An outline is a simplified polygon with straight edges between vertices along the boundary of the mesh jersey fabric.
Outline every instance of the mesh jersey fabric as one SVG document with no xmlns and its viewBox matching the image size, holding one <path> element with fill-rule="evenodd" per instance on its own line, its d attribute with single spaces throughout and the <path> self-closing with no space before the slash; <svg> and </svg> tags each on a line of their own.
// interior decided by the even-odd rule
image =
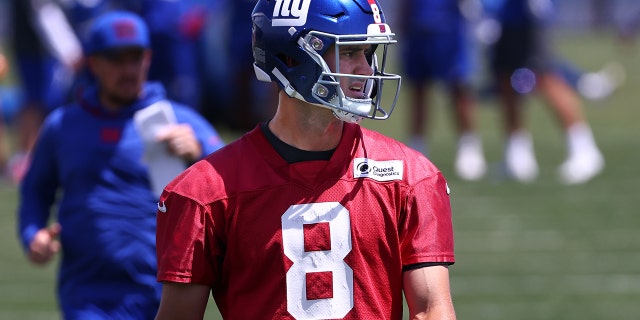
<svg viewBox="0 0 640 320">
<path fill-rule="evenodd" d="M 448 189 L 444 177 L 432 163 L 419 153 L 394 140 L 354 124 L 345 124 L 342 139 L 330 161 L 309 161 L 288 165 L 275 151 L 258 128 L 191 167 L 167 186 L 160 200 L 167 212 L 158 212 L 157 251 L 159 267 L 158 280 L 209 285 L 222 316 L 227 319 L 271 318 L 276 319 L 333 318 L 356 319 L 400 319 L 402 315 L 402 266 L 425 262 L 454 262 L 452 225 Z M 372 159 L 370 170 L 402 172 L 396 179 L 361 178 L 355 162 Z"/>
</svg>

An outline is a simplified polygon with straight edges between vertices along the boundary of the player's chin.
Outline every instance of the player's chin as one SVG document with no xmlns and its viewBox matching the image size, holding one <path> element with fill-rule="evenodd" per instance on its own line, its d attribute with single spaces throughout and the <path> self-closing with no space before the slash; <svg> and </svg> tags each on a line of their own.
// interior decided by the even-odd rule
<svg viewBox="0 0 640 320">
<path fill-rule="evenodd" d="M 113 93 L 118 96 L 121 100 L 132 101 L 136 100 L 140 94 L 142 90 L 142 87 L 136 84 L 132 83 L 124 83 L 120 85 L 119 85 L 116 92 Z"/>
<path fill-rule="evenodd" d="M 112 92 L 110 95 L 110 100 L 120 105 L 128 105 L 133 103 L 138 100 L 140 92 L 139 90 L 119 90 L 116 92 Z"/>
</svg>

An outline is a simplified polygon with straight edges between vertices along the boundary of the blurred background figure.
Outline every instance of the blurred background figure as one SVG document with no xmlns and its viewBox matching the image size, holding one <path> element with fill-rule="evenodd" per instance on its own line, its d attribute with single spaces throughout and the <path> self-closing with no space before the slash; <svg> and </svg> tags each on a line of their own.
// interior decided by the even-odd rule
<svg viewBox="0 0 640 320">
<path fill-rule="evenodd" d="M 549 63 L 555 73 L 562 77 L 582 98 L 594 101 L 601 101 L 611 96 L 617 89 L 623 85 L 626 79 L 626 72 L 620 63 L 616 61 L 607 61 L 600 69 L 593 71 L 586 70 L 573 62 L 567 57 L 554 52 Z M 480 13 L 474 15 L 474 35 L 480 45 L 484 47 L 493 45 L 497 40 L 501 32 L 501 27 L 496 17 L 505 0 L 465 0 L 466 3 L 472 4 L 471 8 Z M 619 26 L 624 19 L 619 18 L 614 21 L 605 22 L 604 16 L 608 16 L 611 9 L 606 9 L 611 5 L 600 0 L 592 0 L 587 8 L 592 12 L 589 27 L 594 30 L 602 31 L 609 26 Z M 489 87 L 481 88 L 480 99 L 494 96 L 497 90 L 494 83 L 490 82 Z M 571 9 L 564 9 L 564 15 Z M 587 25 L 582 28 L 587 29 Z"/>
<path fill-rule="evenodd" d="M 264 110 L 262 102 L 276 97 L 273 87 L 255 80 L 252 63 L 253 59 L 250 49 L 252 38 L 241 36 L 251 34 L 251 25 L 244 23 L 250 18 L 256 0 L 216 0 L 212 1 L 196 0 L 107 0 L 110 8 L 128 10 L 139 14 L 149 25 L 154 53 L 154 58 L 148 75 L 151 80 L 160 81 L 167 89 L 168 96 L 175 100 L 193 106 L 211 122 L 225 126 L 238 131 L 245 131 L 253 128 L 258 122 L 269 118 L 274 110 Z"/>
<path fill-rule="evenodd" d="M 591 129 L 584 116 L 580 99 L 576 92 L 556 70 L 549 37 L 547 29 L 554 10 L 553 3 L 549 0 L 503 0 L 497 6 L 495 16 L 501 27 L 500 36 L 491 48 L 491 65 L 496 79 L 502 107 L 507 138 L 504 154 L 506 171 L 513 178 L 522 182 L 530 182 L 536 179 L 539 170 L 534 151 L 533 139 L 525 127 L 523 97 L 530 93 L 536 92 L 542 94 L 555 114 L 564 133 L 566 141 L 567 157 L 558 170 L 559 179 L 566 184 L 584 183 L 600 173 L 604 166 L 604 159 L 594 140 Z"/>
<path fill-rule="evenodd" d="M 617 35 L 621 43 L 629 47 L 634 47 L 637 42 L 637 38 L 640 31 L 640 3 L 636 1 L 632 2 L 634 3 L 630 3 L 625 6 L 625 10 L 622 18 L 615 20 L 615 26 Z M 614 11 L 611 8 L 610 11 Z"/>
<path fill-rule="evenodd" d="M 39 128 L 45 116 L 55 108 L 69 100 L 76 70 L 81 67 L 82 55 L 82 48 L 73 28 L 67 19 L 62 9 L 55 1 L 14 0 L 10 2 L 11 11 L 11 28 L 10 45 L 14 53 L 16 67 L 15 71 L 23 94 L 23 100 L 17 113 L 15 121 L 16 135 L 15 151 L 8 163 L 6 169 L 7 173 L 14 182 L 19 182 L 28 166 L 30 153 L 38 133 Z"/>
<path fill-rule="evenodd" d="M 86 62 L 94 80 L 73 103 L 55 109 L 45 120 L 32 153 L 32 160 L 19 189 L 18 223 L 19 239 L 29 261 L 41 266 L 53 260 L 58 251 L 62 253 L 57 282 L 57 296 L 63 319 L 153 319 L 159 304 L 161 285 L 156 281 L 155 230 L 159 193 L 154 175 L 156 168 L 173 170 L 176 160 L 184 168 L 223 146 L 217 131 L 192 108 L 166 98 L 162 83 L 146 81 L 152 55 L 148 29 L 140 17 L 130 12 L 113 11 L 96 19 L 83 37 Z M 166 118 L 173 121 L 156 122 L 144 127 L 134 120 L 159 106 L 165 106 L 165 113 L 156 113 L 146 119 Z"/>
<path fill-rule="evenodd" d="M 9 36 L 9 27 L 11 23 L 11 13 L 7 1 L 0 0 L 0 178 L 4 178 L 5 169 L 11 153 L 10 136 L 9 126 L 20 102 L 20 94 L 17 86 L 13 83 L 11 73 L 12 69 L 9 54 L 11 48 L 8 40 Z"/>
<path fill-rule="evenodd" d="M 202 93 L 201 82 L 202 75 L 199 52 L 199 46 L 207 16 L 206 6 L 202 1 L 196 0 L 108 0 L 112 9 L 132 11 L 142 17 L 148 25 L 154 57 L 149 72 L 149 79 L 161 82 L 167 90 L 167 94 L 170 98 L 195 108 L 200 111 L 202 107 L 201 102 Z"/>
<path fill-rule="evenodd" d="M 207 24 L 204 46 L 204 68 L 207 72 L 205 82 L 206 88 L 204 94 L 208 108 L 202 112 L 214 123 L 221 123 L 236 131 L 244 132 L 254 128 L 258 123 L 270 119 L 276 110 L 270 106 L 277 106 L 277 89 L 273 84 L 262 82 L 256 79 L 253 67 L 253 57 L 251 49 L 251 34 L 251 24 L 246 22 L 251 18 L 252 12 L 257 0 L 219 0 L 213 2 Z"/>
<path fill-rule="evenodd" d="M 7 124 L 5 113 L 5 103 L 6 90 L 4 85 L 5 81 L 4 80 L 9 72 L 9 62 L 4 52 L 2 43 L 0 43 L 0 168 L 5 168 L 7 162 L 9 158 L 10 146 L 9 148 L 7 135 L 8 131 L 7 128 Z M 2 40 L 1 36 L 0 40 Z"/>
<path fill-rule="evenodd" d="M 7 119 L 8 107 L 6 98 L 9 86 L 7 84 L 10 71 L 10 64 L 9 59 L 7 56 L 6 44 L 9 17 L 8 8 L 5 1 L 0 1 L 0 176 L 1 176 L 9 158 L 10 152 L 10 147 L 8 144 L 7 129 L 8 123 Z"/>
<path fill-rule="evenodd" d="M 460 3 L 456 0 L 401 0 L 398 19 L 401 27 L 402 40 L 400 39 L 404 75 L 410 82 L 410 111 L 409 116 L 410 134 L 408 146 L 428 155 L 428 141 L 425 137 L 428 131 L 429 114 L 432 108 L 429 98 L 437 82 L 442 82 L 451 100 L 452 111 L 458 139 L 454 168 L 458 176 L 466 180 L 476 180 L 482 178 L 487 170 L 481 140 L 475 129 L 476 102 L 471 83 L 471 73 L 473 69 L 471 46 L 467 22 L 461 11 Z"/>
<path fill-rule="evenodd" d="M 137 14 L 142 17 L 149 27 L 154 56 L 148 79 L 161 82 L 166 89 L 169 97 L 194 108 L 200 111 L 202 90 L 200 64 L 199 48 L 207 13 L 205 2 L 198 0 L 96 0 L 91 1 L 73 0 L 60 1 L 66 15 L 71 22 L 77 34 L 81 36 L 85 32 L 87 27 L 96 16 L 115 10 L 126 10 Z M 83 77 L 78 81 L 80 91 L 87 76 L 83 73 Z"/>
<path fill-rule="evenodd" d="M 11 0 L 8 6 L 12 9 L 10 27 L 12 32 L 9 45 L 14 53 L 16 65 L 15 71 L 23 99 L 12 127 L 16 129 L 16 141 L 13 154 L 6 167 L 7 173 L 15 183 L 20 181 L 29 163 L 29 155 L 42 120 L 55 107 L 70 101 L 75 95 L 79 95 L 91 81 L 91 75 L 83 69 L 82 48 L 78 40 L 96 16 L 110 11 L 123 9 L 138 13 L 149 26 L 154 56 L 148 79 L 161 82 L 166 88 L 168 97 L 200 111 L 202 103 L 202 81 L 200 46 L 207 12 L 204 2 L 199 0 L 136 0 L 132 1 L 110 0 L 83 1 L 77 0 L 58 1 L 54 0 Z"/>
<path fill-rule="evenodd" d="M 619 87 L 623 85 L 626 80 L 626 72 L 619 62 L 613 61 L 607 62 L 601 69 L 590 72 L 584 70 L 566 59 L 559 59 L 556 63 L 555 69 L 558 74 L 564 78 L 571 87 L 579 93 L 582 98 L 594 101 L 601 101 L 611 96 Z"/>
</svg>

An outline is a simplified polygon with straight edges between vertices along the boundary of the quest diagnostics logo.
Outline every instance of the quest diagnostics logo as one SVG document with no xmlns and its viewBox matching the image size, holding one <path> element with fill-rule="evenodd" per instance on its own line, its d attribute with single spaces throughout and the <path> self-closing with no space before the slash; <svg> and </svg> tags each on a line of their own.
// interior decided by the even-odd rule
<svg viewBox="0 0 640 320">
<path fill-rule="evenodd" d="M 311 0 L 276 0 L 273 15 L 272 26 L 304 26 L 307 20 Z"/>
<path fill-rule="evenodd" d="M 354 174 L 354 178 L 370 178 L 379 181 L 385 181 L 402 180 L 403 174 L 403 162 L 399 160 L 378 161 L 365 158 L 355 158 L 353 164 Z"/>
</svg>

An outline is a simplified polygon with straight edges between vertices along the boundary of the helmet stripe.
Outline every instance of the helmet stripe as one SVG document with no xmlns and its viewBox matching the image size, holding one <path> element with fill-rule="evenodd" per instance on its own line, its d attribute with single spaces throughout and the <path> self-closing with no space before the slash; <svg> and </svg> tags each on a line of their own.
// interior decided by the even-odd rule
<svg viewBox="0 0 640 320">
<path fill-rule="evenodd" d="M 378 6 L 375 0 L 368 0 L 373 12 L 374 22 L 377 24 L 381 24 L 382 22 L 381 14 Z"/>
</svg>

